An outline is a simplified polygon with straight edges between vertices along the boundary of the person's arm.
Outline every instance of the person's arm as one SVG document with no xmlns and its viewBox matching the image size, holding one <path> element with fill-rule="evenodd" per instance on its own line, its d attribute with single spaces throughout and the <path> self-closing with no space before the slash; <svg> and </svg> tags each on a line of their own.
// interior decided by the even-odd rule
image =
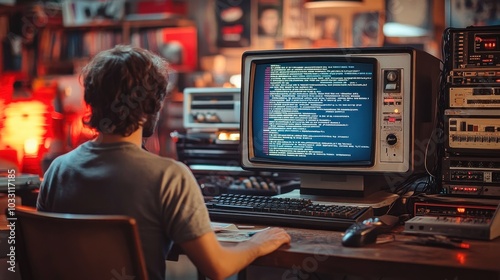
<svg viewBox="0 0 500 280">
<path fill-rule="evenodd" d="M 282 229 L 278 228 L 273 228 L 260 232 L 256 234 L 249 240 L 230 247 L 224 247 L 218 241 L 214 232 L 209 232 L 195 239 L 181 243 L 179 245 L 198 269 L 206 276 L 213 280 L 220 279 L 224 279 L 238 272 L 246 267 L 258 257 L 271 253 L 284 244 L 289 244 L 291 239 L 289 235 Z"/>
</svg>

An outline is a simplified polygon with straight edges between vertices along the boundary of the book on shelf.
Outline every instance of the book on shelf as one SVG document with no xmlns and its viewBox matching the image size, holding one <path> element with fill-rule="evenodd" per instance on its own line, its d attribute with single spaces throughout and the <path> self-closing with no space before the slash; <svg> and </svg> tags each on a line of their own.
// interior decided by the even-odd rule
<svg viewBox="0 0 500 280">
<path fill-rule="evenodd" d="M 71 59 L 86 58 L 91 57 L 103 50 L 111 48 L 118 44 L 124 44 L 121 31 L 117 30 L 97 30 L 85 31 L 79 30 L 65 31 L 61 29 L 45 29 L 41 32 L 39 44 L 39 56 L 42 61 L 73 60 Z"/>
</svg>

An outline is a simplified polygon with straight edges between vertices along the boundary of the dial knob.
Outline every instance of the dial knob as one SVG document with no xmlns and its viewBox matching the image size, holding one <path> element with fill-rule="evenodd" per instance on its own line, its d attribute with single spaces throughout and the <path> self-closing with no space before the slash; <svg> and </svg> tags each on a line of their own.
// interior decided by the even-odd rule
<svg viewBox="0 0 500 280">
<path fill-rule="evenodd" d="M 386 75 L 386 79 L 390 82 L 393 82 L 397 80 L 398 76 L 398 74 L 394 71 L 388 71 Z"/>
<path fill-rule="evenodd" d="M 200 122 L 201 123 L 205 122 L 206 119 L 205 114 L 201 113 L 198 113 L 194 115 L 194 118 L 196 122 Z"/>
<path fill-rule="evenodd" d="M 391 146 L 396 144 L 398 140 L 396 135 L 391 133 L 386 136 L 386 141 L 390 146 L 391 144 Z"/>
</svg>

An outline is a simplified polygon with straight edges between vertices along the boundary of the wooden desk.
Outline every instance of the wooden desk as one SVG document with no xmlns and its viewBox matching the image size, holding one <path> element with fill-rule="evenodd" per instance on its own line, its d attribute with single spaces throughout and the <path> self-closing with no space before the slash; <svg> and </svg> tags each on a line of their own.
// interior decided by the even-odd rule
<svg viewBox="0 0 500 280">
<path fill-rule="evenodd" d="M 471 245 L 469 250 L 439 248 L 407 244 L 406 242 L 416 238 L 409 235 L 395 234 L 395 240 L 384 244 L 376 244 L 360 248 L 348 248 L 341 245 L 341 232 L 287 228 L 287 232 L 291 235 L 292 241 L 289 247 L 280 249 L 255 261 L 252 265 L 276 267 L 285 269 L 281 279 L 316 279 L 306 273 L 319 273 L 323 274 L 336 273 L 365 277 L 369 279 L 385 279 L 385 277 L 397 277 L 397 279 L 446 279 L 450 280 L 475 279 L 500 279 L 500 237 L 492 241 L 482 241 L 466 240 Z M 300 272 L 302 276 L 296 276 Z"/>
</svg>

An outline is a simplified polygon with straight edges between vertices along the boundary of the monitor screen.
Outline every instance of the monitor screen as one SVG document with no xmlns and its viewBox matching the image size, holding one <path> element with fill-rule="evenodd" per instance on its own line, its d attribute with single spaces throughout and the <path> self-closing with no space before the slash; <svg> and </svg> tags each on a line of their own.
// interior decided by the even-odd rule
<svg viewBox="0 0 500 280">
<path fill-rule="evenodd" d="M 381 187 L 395 182 L 393 174 L 401 181 L 423 168 L 426 145 L 432 134 L 433 106 L 439 85 L 440 63 L 438 59 L 422 51 L 409 48 L 368 48 L 364 49 L 318 49 L 246 51 L 242 58 L 240 137 L 241 166 L 245 169 L 263 171 L 281 171 L 298 173 L 301 178 L 301 192 L 360 192 L 364 195 L 367 185 Z"/>
<path fill-rule="evenodd" d="M 366 58 L 344 59 L 346 58 L 322 59 L 298 58 L 293 60 L 264 62 L 255 65 L 253 84 L 253 100 L 251 100 L 252 115 L 251 126 L 253 148 L 250 157 L 250 161 L 277 162 L 291 164 L 352 165 L 373 166 L 374 148 L 374 130 L 375 120 L 374 115 L 376 95 L 375 87 L 376 75 L 376 59 Z"/>
</svg>

